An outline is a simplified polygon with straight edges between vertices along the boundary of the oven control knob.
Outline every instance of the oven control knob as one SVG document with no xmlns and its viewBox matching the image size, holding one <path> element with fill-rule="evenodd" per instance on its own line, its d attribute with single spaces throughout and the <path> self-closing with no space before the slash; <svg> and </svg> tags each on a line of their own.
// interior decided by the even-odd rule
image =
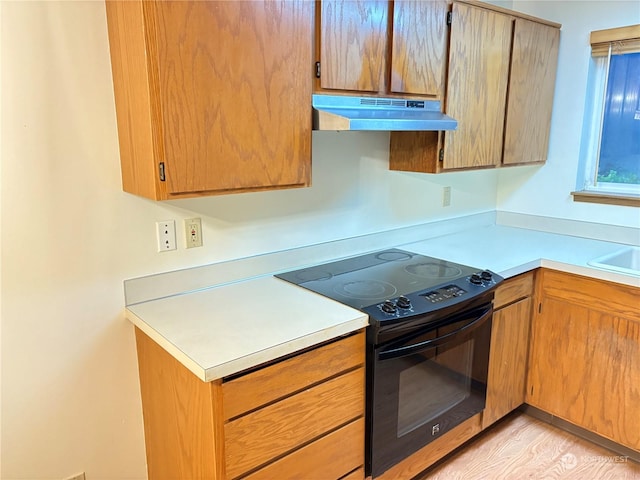
<svg viewBox="0 0 640 480">
<path fill-rule="evenodd" d="M 492 280 L 492 276 L 491 272 L 484 270 L 486 271 L 482 271 L 480 275 L 481 275 L 482 280 L 487 281 L 487 282 Z"/>
<path fill-rule="evenodd" d="M 387 313 L 391 314 L 396 312 L 397 310 L 396 305 L 395 307 L 394 303 L 389 300 L 387 300 L 381 305 L 381 309 L 386 313 Z"/>
<path fill-rule="evenodd" d="M 403 309 L 407 309 L 411 307 L 411 303 L 410 299 L 405 296 L 401 296 L 397 299 L 396 304 L 397 306 Z"/>
<path fill-rule="evenodd" d="M 479 274 L 475 273 L 470 276 L 470 282 L 473 284 L 481 284 L 482 282 L 482 278 Z"/>
</svg>

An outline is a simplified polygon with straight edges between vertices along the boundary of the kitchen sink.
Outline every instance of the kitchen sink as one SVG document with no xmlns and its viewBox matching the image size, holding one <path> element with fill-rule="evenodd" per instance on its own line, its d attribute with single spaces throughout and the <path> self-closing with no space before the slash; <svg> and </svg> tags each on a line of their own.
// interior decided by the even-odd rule
<svg viewBox="0 0 640 480">
<path fill-rule="evenodd" d="M 640 276 L 640 247 L 627 247 L 609 254 L 602 256 L 588 262 L 589 265 L 596 267 L 619 272 L 622 273 Z"/>
</svg>

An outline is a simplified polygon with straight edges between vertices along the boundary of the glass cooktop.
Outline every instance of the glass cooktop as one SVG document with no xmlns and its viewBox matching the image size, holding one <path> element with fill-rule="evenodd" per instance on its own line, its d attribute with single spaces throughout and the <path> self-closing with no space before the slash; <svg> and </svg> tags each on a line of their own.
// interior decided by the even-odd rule
<svg viewBox="0 0 640 480">
<path fill-rule="evenodd" d="M 478 272 L 477 268 L 467 266 L 398 249 L 390 249 L 334 262 L 275 275 L 275 276 L 358 309 L 377 304 L 393 297 L 398 297 L 442 285 L 460 278 L 464 278 Z"/>
</svg>

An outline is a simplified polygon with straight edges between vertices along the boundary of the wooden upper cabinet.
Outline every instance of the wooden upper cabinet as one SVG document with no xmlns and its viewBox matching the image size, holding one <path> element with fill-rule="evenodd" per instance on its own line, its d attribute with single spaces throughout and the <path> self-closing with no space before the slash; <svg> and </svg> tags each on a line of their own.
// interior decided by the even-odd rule
<svg viewBox="0 0 640 480">
<path fill-rule="evenodd" d="M 393 4 L 393 25 L 392 34 L 390 91 L 394 93 L 436 96 L 440 99 L 444 98 L 445 73 L 447 62 L 447 49 L 448 29 L 446 20 L 449 7 L 449 2 L 445 0 L 421 1 L 397 0 Z"/>
<path fill-rule="evenodd" d="M 321 75 L 317 86 L 317 90 L 336 90 L 362 92 L 384 95 L 388 94 L 419 95 L 442 98 L 444 94 L 444 77 L 446 66 L 448 0 L 437 0 L 422 2 L 399 0 L 394 2 L 365 0 L 322 0 L 321 5 L 318 32 L 318 51 Z"/>
<path fill-rule="evenodd" d="M 507 87 L 508 82 L 512 24 L 512 19 L 507 15 L 461 3 L 454 3 L 450 46 L 448 90 L 446 105 L 447 114 L 459 121 L 457 130 L 445 133 L 443 169 L 495 166 L 501 162 Z"/>
<path fill-rule="evenodd" d="M 310 184 L 311 130 L 310 102 L 312 86 L 305 74 L 312 64 L 314 3 L 305 1 L 160 1 L 106 1 L 124 190 L 156 200 L 223 193 L 303 186 Z"/>
<path fill-rule="evenodd" d="M 322 0 L 321 5 L 320 32 L 320 57 L 321 67 L 320 86 L 324 89 L 329 89 L 377 92 L 384 90 L 387 50 L 387 35 L 389 2 L 364 0 L 353 1 L 335 0 Z"/>
<path fill-rule="evenodd" d="M 453 3 L 444 112 L 459 121 L 457 130 L 436 134 L 432 132 L 392 132 L 390 143 L 390 168 L 396 170 L 436 173 L 463 169 L 486 168 L 546 161 L 558 55 L 560 25 L 499 7 L 474 1 L 459 0 Z"/>
<path fill-rule="evenodd" d="M 515 23 L 509 89 L 505 126 L 505 134 L 503 164 L 520 164 L 546 161 L 548 151 L 551 117 L 555 84 L 560 32 L 558 28 L 524 19 L 516 18 Z"/>
</svg>

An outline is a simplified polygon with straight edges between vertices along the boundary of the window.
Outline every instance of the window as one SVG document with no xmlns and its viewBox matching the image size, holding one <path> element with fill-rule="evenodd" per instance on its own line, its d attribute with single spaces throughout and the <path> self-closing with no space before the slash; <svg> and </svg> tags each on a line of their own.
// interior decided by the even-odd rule
<svg viewBox="0 0 640 480">
<path fill-rule="evenodd" d="M 640 206 L 640 24 L 613 29 L 591 32 L 592 61 L 590 67 L 581 150 L 581 166 L 578 179 L 577 192 L 573 192 L 574 200 Z"/>
</svg>

